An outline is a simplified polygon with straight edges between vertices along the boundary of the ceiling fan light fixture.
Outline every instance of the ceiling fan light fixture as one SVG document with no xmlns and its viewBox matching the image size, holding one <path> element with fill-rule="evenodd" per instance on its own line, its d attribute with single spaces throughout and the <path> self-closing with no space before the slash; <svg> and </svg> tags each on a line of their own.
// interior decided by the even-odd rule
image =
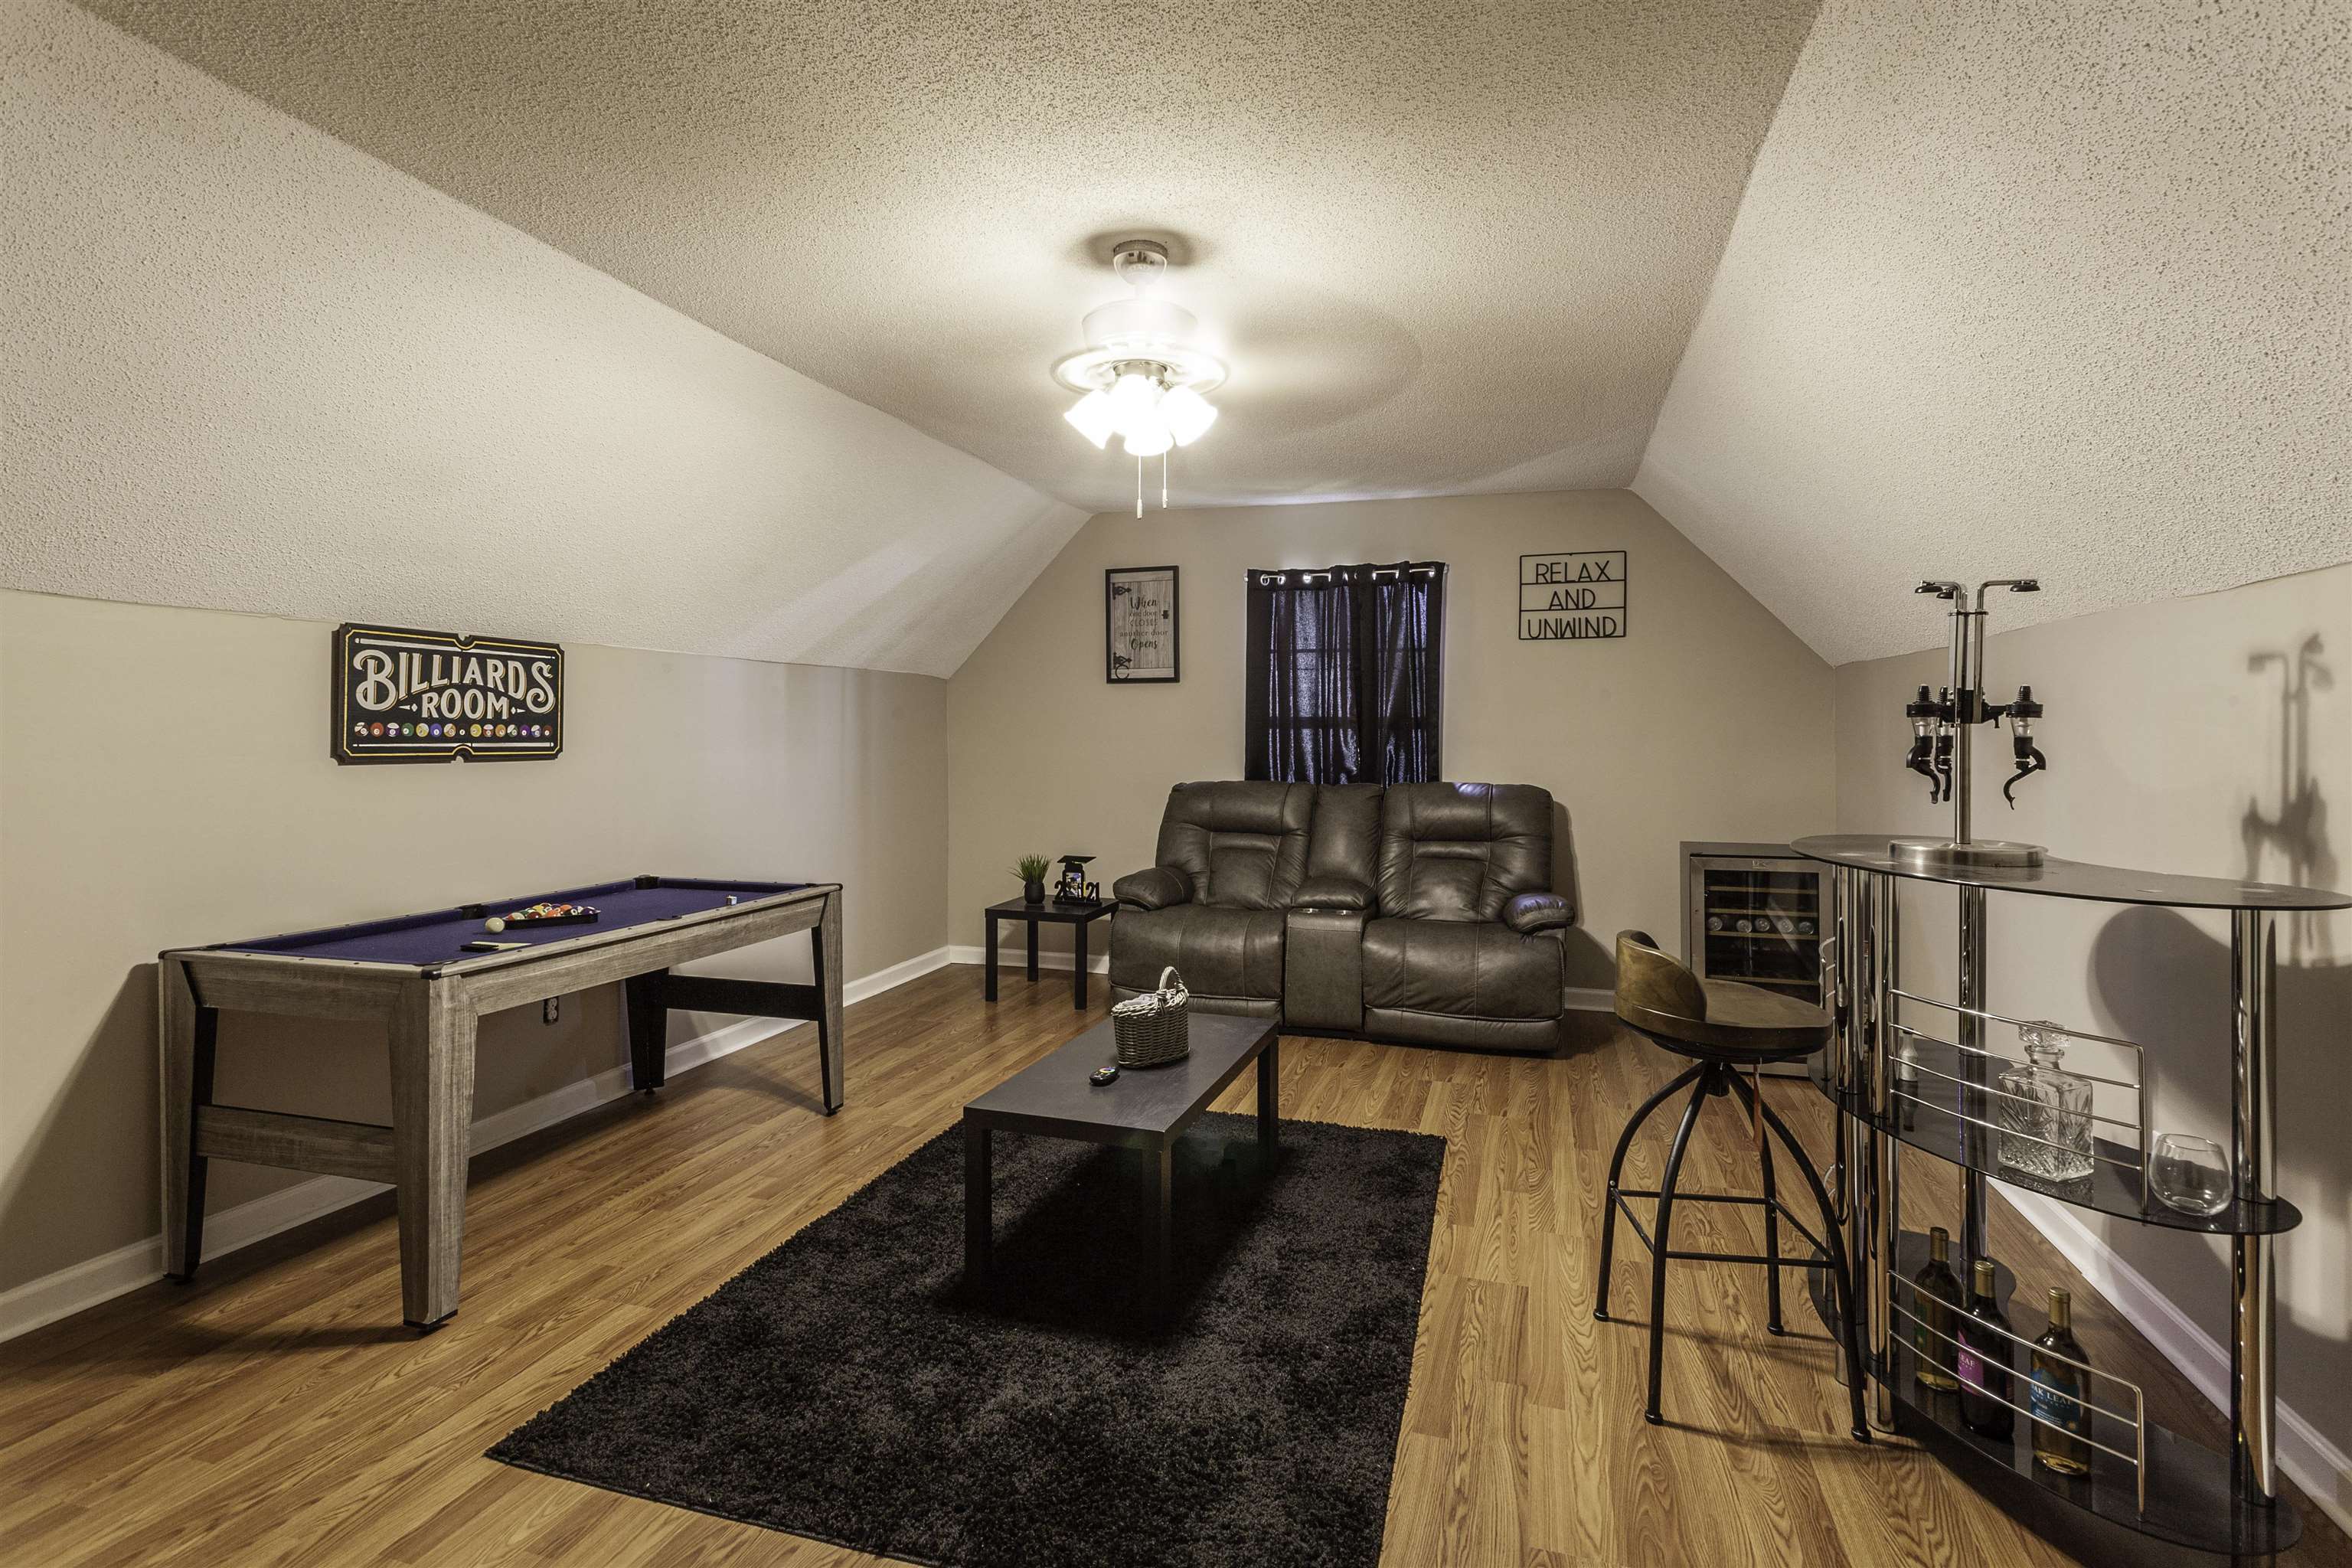
<svg viewBox="0 0 2352 1568">
<path fill-rule="evenodd" d="M 1161 390 L 1157 378 L 1142 370 L 1121 367 L 1106 397 L 1109 409 L 1123 431 L 1150 418 L 1160 401 Z"/>
<path fill-rule="evenodd" d="M 1169 451 L 1174 441 L 1169 427 L 1156 417 L 1150 417 L 1126 429 L 1123 440 L 1124 450 L 1129 455 L 1139 458 L 1160 455 Z"/>
<path fill-rule="evenodd" d="M 1108 395 L 1099 389 L 1089 391 L 1064 414 L 1065 419 L 1098 449 L 1106 447 L 1108 438 L 1118 431 L 1118 416 Z"/>
<path fill-rule="evenodd" d="M 1105 304 L 1087 313 L 1082 323 L 1087 348 L 1056 362 L 1052 374 L 1062 385 L 1081 395 L 1064 418 L 1098 448 L 1105 448 L 1112 433 L 1121 436 L 1123 452 L 1139 460 L 1138 516 L 1142 507 L 1141 460 L 1197 441 L 1215 422 L 1218 412 L 1202 395 L 1223 384 L 1226 365 L 1193 342 L 1198 322 L 1191 311 L 1150 295 L 1150 289 L 1165 277 L 1168 262 L 1166 247 L 1150 240 L 1128 240 L 1114 247 L 1113 269 L 1136 290 L 1131 298 Z M 1167 504 L 1167 469 L 1162 466 L 1162 506 Z"/>
<path fill-rule="evenodd" d="M 1215 422 L 1219 411 L 1191 387 L 1180 384 L 1169 390 L 1160 401 L 1157 413 L 1166 424 L 1175 443 L 1181 446 L 1188 446 L 1200 437 Z"/>
</svg>

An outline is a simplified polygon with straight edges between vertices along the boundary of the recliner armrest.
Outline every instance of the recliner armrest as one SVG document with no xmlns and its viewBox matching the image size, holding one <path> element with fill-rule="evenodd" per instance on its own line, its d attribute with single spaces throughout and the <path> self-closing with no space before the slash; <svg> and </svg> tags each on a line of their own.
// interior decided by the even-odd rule
<svg viewBox="0 0 2352 1568">
<path fill-rule="evenodd" d="M 1564 928 L 1573 923 L 1574 909 L 1569 899 L 1555 893 L 1527 893 L 1515 896 L 1505 906 L 1502 919 L 1517 931 L 1525 934 Z"/>
<path fill-rule="evenodd" d="M 1144 910 L 1154 910 L 1192 901 L 1195 888 L 1190 876 L 1179 868 L 1155 867 L 1118 879 L 1113 887 L 1113 896 L 1119 905 Z"/>
<path fill-rule="evenodd" d="M 1300 883 L 1288 903 L 1291 909 L 1320 909 L 1367 912 L 1371 907 L 1372 896 L 1370 888 L 1355 879 L 1337 874 L 1309 876 Z"/>
</svg>

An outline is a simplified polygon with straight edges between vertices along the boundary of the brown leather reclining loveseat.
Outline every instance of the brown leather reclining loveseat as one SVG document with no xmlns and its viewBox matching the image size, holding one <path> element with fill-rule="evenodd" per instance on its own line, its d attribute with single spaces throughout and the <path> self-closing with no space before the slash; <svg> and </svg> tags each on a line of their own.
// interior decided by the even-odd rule
<svg viewBox="0 0 2352 1568">
<path fill-rule="evenodd" d="M 1552 797 L 1540 787 L 1505 784 L 1325 785 L 1223 781 L 1176 785 L 1160 828 L 1155 867 L 1118 879 L 1110 942 L 1114 1000 L 1155 988 L 1163 966 L 1177 967 L 1200 1010 L 1279 1018 L 1292 1028 L 1355 1034 L 1392 1042 L 1549 1052 L 1563 1044 L 1563 931 L 1574 919 L 1570 901 L 1551 890 Z"/>
</svg>

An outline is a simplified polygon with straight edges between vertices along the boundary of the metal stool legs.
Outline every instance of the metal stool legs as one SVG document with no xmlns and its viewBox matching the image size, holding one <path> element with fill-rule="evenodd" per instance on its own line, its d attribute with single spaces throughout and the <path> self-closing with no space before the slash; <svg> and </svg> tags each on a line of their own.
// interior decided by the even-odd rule
<svg viewBox="0 0 2352 1568">
<path fill-rule="evenodd" d="M 1643 1103 L 1626 1123 L 1614 1150 L 1608 1174 L 1594 1317 L 1600 1321 L 1608 1321 L 1608 1298 L 1622 1167 L 1635 1134 L 1653 1111 L 1703 1071 L 1703 1066 L 1695 1066 L 1683 1072 Z"/>
<path fill-rule="evenodd" d="M 1622 1132 L 1610 1166 L 1594 1317 L 1607 1321 L 1615 1224 L 1624 1196 L 1656 1198 L 1654 1235 L 1643 1233 L 1637 1218 L 1627 1216 L 1652 1253 L 1646 1420 L 1661 1424 L 1665 1268 L 1670 1259 L 1757 1264 L 1768 1269 L 1768 1329 L 1782 1333 L 1780 1272 L 1780 1267 L 1827 1268 L 1832 1276 L 1837 1331 L 1844 1342 L 1848 1366 L 1862 1367 L 1853 1282 L 1832 1204 L 1810 1159 L 1780 1116 L 1753 1091 L 1731 1065 L 1705 1061 L 1683 1072 L 1638 1108 Z M 1759 1147 L 1762 1198 L 1716 1194 L 1678 1194 L 1681 1168 L 1693 1128 L 1708 1096 L 1733 1093 L 1751 1119 L 1760 1119 L 1769 1132 Z M 1762 1255 L 1675 1252 L 1671 1247 L 1672 1216 L 1678 1195 L 1685 1200 L 1755 1204 L 1764 1208 L 1766 1250 Z M 1621 1170 L 1634 1134 L 1659 1105 L 1696 1080 L 1674 1139 L 1657 1193 L 1623 1193 Z M 1777 1137 L 1801 1176 L 1821 1216 L 1822 1235 L 1818 1237 L 1790 1215 L 1800 1233 L 1821 1248 L 1823 1258 L 1783 1261 L 1779 1246 L 1780 1203 L 1770 1139 Z M 1858 1376 L 1848 1384 L 1853 1435 L 1857 1441 L 1870 1441 Z"/>
<path fill-rule="evenodd" d="M 1653 1425 L 1662 1424 L 1663 1318 L 1673 1209 L 1682 1163 L 1691 1134 L 1706 1099 L 1717 1089 L 1717 1079 L 1723 1069 L 1712 1064 L 1704 1066 L 1672 1143 L 1656 1204 L 1653 1246 L 1646 1418 Z"/>
<path fill-rule="evenodd" d="M 1810 1190 L 1823 1225 L 1823 1237 L 1832 1279 L 1834 1308 L 1845 1344 L 1851 1421 L 1850 1435 L 1860 1443 L 1873 1440 L 1864 1415 L 1863 1386 L 1864 1380 L 1853 1279 L 1840 1235 L 1834 1209 L 1817 1172 L 1781 1119 L 1757 1095 L 1754 1109 L 1791 1155 Z M 1745 1101 L 1751 1091 L 1734 1074 L 1733 1084 Z"/>
<path fill-rule="evenodd" d="M 1769 1136 L 1762 1136 L 1756 1140 L 1764 1204 L 1764 1226 L 1766 1255 L 1770 1261 L 1767 1268 L 1768 1332 L 1775 1336 L 1784 1335 L 1781 1307 L 1780 1256 L 1779 1246 L 1779 1206 Z M 1752 1104 L 1748 1108 L 1752 1120 L 1757 1113 Z M 1730 1077 L 1738 1084 L 1738 1075 L 1735 1070 Z M 1825 1217 L 1825 1223 L 1834 1229 L 1834 1222 Z M 1749 1085 L 1738 1086 L 1746 1091 Z M 1748 1097 L 1743 1092 L 1743 1103 Z"/>
</svg>

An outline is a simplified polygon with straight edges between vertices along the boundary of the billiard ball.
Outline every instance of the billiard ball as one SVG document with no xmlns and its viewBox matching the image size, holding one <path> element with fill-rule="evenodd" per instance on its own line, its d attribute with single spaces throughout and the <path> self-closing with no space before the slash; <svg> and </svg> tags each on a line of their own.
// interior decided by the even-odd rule
<svg viewBox="0 0 2352 1568">
<path fill-rule="evenodd" d="M 504 919 L 498 917 L 490 917 L 484 921 L 485 931 L 494 934 L 501 932 L 506 929 L 506 922 Z"/>
</svg>

